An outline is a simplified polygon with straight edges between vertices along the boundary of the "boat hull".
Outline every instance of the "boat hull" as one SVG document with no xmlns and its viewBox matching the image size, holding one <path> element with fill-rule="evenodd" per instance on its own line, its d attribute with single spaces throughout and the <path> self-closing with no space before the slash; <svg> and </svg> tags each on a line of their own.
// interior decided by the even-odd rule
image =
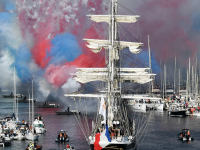
<svg viewBox="0 0 200 150">
<path fill-rule="evenodd" d="M 58 108 L 60 106 L 56 105 L 54 106 L 48 105 L 40 105 L 42 106 L 38 106 L 38 108 Z"/>
<path fill-rule="evenodd" d="M 106 146 L 105 149 L 110 149 L 108 148 L 112 149 L 117 148 L 128 149 L 132 149 L 134 148 L 135 150 L 136 146 L 136 138 L 135 138 L 131 140 L 128 140 L 130 139 L 126 136 L 124 137 L 117 137 L 117 140 L 116 138 L 112 138 L 111 143 L 110 141 L 109 145 Z M 91 150 L 94 150 L 94 147 L 95 137 L 92 138 L 90 135 L 89 139 L 90 139 L 89 143 L 90 147 Z"/>
<path fill-rule="evenodd" d="M 108 150 L 108 148 L 113 149 L 117 148 L 128 149 L 134 149 L 132 148 L 136 149 L 136 144 L 137 143 L 133 142 L 130 144 L 125 144 L 121 143 L 120 145 L 120 143 L 116 144 L 110 144 L 103 149 Z M 90 150 L 94 150 L 94 146 L 92 143 L 90 146 Z"/>
<path fill-rule="evenodd" d="M 34 149 L 38 150 L 42 150 L 42 146 L 41 145 L 37 145 Z M 29 150 L 31 148 L 27 147 L 26 150 Z"/>
<path fill-rule="evenodd" d="M 186 110 L 182 110 L 178 111 L 168 111 L 169 115 L 169 116 L 173 116 L 182 117 L 186 116 Z"/>
<path fill-rule="evenodd" d="M 39 128 L 35 127 L 36 133 L 40 134 L 44 134 L 46 131 L 46 129 L 44 128 Z"/>
<path fill-rule="evenodd" d="M 55 112 L 57 115 L 74 115 L 75 114 L 75 115 L 78 114 L 77 112 L 67 112 L 66 110 L 65 112 L 59 112 L 59 111 L 55 111 Z M 79 114 L 80 114 L 80 113 Z"/>
<path fill-rule="evenodd" d="M 38 140 L 39 136 L 40 135 L 34 135 L 36 134 L 32 135 L 34 134 L 29 134 L 29 133 L 25 135 L 25 138 L 28 140 L 34 140 L 34 141 Z"/>
</svg>

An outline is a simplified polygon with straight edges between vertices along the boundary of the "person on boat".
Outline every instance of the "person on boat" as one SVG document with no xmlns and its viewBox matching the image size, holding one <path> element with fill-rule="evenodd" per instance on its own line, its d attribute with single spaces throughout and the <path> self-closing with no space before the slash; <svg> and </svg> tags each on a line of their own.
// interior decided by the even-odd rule
<svg viewBox="0 0 200 150">
<path fill-rule="evenodd" d="M 190 133 L 189 129 L 187 133 L 188 137 L 190 137 Z"/>
<path fill-rule="evenodd" d="M 64 138 L 67 139 L 67 136 L 64 132 Z"/>
<path fill-rule="evenodd" d="M 119 130 L 120 125 L 119 121 L 117 121 L 117 127 Z"/>
<path fill-rule="evenodd" d="M 174 91 L 173 98 L 171 99 L 176 100 L 175 92 Z"/>
<path fill-rule="evenodd" d="M 26 100 L 26 96 L 25 97 L 24 95 L 23 100 Z"/>
<path fill-rule="evenodd" d="M 124 132 L 124 130 L 121 126 L 120 134 L 123 138 Z"/>
<path fill-rule="evenodd" d="M 66 147 L 68 150 L 70 147 L 70 145 L 68 143 Z"/>
<path fill-rule="evenodd" d="M 192 105 L 191 111 L 192 115 L 195 110 L 195 107 L 194 109 Z"/>
<path fill-rule="evenodd" d="M 117 128 L 116 127 L 116 121 L 113 121 L 113 129 Z"/>
<path fill-rule="evenodd" d="M 116 140 L 118 136 L 118 129 L 117 131 L 116 129 L 115 134 Z"/>
<path fill-rule="evenodd" d="M 198 103 L 198 113 L 200 111 L 200 107 Z"/>
<path fill-rule="evenodd" d="M 60 141 L 62 138 L 62 133 L 60 133 Z"/>
<path fill-rule="evenodd" d="M 69 106 L 67 109 L 67 112 L 69 112 Z"/>
<path fill-rule="evenodd" d="M 112 131 L 111 133 L 111 137 L 113 140 L 114 136 L 114 131 Z"/>
</svg>

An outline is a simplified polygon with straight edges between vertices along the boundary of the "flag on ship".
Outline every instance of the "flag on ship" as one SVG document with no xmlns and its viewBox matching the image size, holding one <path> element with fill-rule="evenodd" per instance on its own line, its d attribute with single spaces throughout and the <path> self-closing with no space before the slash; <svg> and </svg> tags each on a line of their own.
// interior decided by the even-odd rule
<svg viewBox="0 0 200 150">
<path fill-rule="evenodd" d="M 103 115 L 104 119 L 101 123 L 104 124 L 106 124 L 106 107 L 105 103 L 104 98 L 105 97 L 101 96 L 101 101 L 100 105 L 99 114 Z"/>
<path fill-rule="evenodd" d="M 106 129 L 103 129 L 105 130 L 101 133 L 97 133 L 95 136 L 94 149 L 96 150 L 100 150 L 106 147 L 111 141 L 109 134 L 108 125 L 106 125 Z"/>
</svg>

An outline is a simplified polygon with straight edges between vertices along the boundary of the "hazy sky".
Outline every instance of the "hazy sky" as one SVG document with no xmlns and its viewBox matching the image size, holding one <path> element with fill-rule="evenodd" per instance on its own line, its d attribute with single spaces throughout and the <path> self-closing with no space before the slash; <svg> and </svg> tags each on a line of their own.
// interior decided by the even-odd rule
<svg viewBox="0 0 200 150">
<path fill-rule="evenodd" d="M 17 87 L 17 91 L 27 93 L 30 86 L 30 78 L 34 76 L 34 86 L 37 93 L 36 96 L 43 100 L 41 97 L 46 98 L 50 93 L 56 97 L 63 99 L 64 93 L 76 91 L 82 85 L 72 80 L 70 73 L 75 72 L 75 67 L 101 67 L 104 63 L 103 52 L 99 54 L 94 54 L 85 47 L 85 42 L 81 39 L 86 38 L 97 38 L 99 34 L 104 32 L 105 24 L 95 24 L 86 17 L 87 14 L 106 14 L 108 11 L 108 0 L 45 0 L 0 0 L 0 68 L 1 72 L 0 85 L 1 89 L 13 90 L 13 66 L 16 65 Z M 130 28 L 129 25 L 122 25 L 135 37 L 140 41 L 144 43 L 142 57 L 138 55 L 137 58 L 142 59 L 146 57 L 147 45 L 147 35 L 150 35 L 153 65 L 152 66 L 155 72 L 161 71 L 160 64 L 165 62 L 173 72 L 174 58 L 177 57 L 177 65 L 181 68 L 188 68 L 188 59 L 191 58 L 191 62 L 194 63 L 195 56 L 199 56 L 199 43 L 200 19 L 199 0 L 119 0 L 119 12 L 123 14 L 132 15 L 134 13 L 140 16 L 138 23 Z M 105 37 L 103 33 L 101 37 Z M 130 39 L 130 35 L 127 37 Z"/>
</svg>

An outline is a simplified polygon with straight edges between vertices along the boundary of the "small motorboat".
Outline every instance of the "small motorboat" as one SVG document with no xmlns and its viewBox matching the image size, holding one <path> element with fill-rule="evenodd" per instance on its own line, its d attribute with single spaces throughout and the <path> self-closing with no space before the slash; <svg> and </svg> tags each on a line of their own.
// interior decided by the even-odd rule
<svg viewBox="0 0 200 150">
<path fill-rule="evenodd" d="M 40 145 L 35 144 L 37 143 L 31 142 L 30 142 L 27 147 L 26 150 L 42 150 L 42 146 Z"/>
<path fill-rule="evenodd" d="M 191 137 L 190 132 L 188 129 L 182 129 L 182 132 L 177 135 L 178 138 L 183 141 L 192 141 L 195 139 Z"/>
<path fill-rule="evenodd" d="M 66 131 L 62 130 L 60 131 L 58 131 L 57 137 L 55 141 L 58 142 L 68 142 L 69 140 L 69 138 L 67 134 L 66 135 Z"/>
<path fill-rule="evenodd" d="M 67 110 L 63 111 L 56 111 L 54 112 L 58 115 L 74 115 L 81 114 L 81 112 L 76 110 L 70 110 L 68 106 Z"/>
<path fill-rule="evenodd" d="M 38 116 L 38 119 L 34 119 L 36 120 L 33 122 L 34 127 L 36 131 L 36 133 L 43 134 L 47 131 L 46 130 L 44 122 L 42 120 L 42 116 Z"/>
<path fill-rule="evenodd" d="M 60 106 L 58 104 L 52 103 L 48 103 L 46 100 L 43 104 L 38 106 L 40 108 L 58 108 Z"/>
<path fill-rule="evenodd" d="M 14 98 L 14 94 L 11 92 L 10 94 L 2 95 L 2 97 L 7 98 Z M 23 95 L 21 94 L 16 94 L 16 96 L 15 94 L 16 98 L 23 98 Z"/>
</svg>

